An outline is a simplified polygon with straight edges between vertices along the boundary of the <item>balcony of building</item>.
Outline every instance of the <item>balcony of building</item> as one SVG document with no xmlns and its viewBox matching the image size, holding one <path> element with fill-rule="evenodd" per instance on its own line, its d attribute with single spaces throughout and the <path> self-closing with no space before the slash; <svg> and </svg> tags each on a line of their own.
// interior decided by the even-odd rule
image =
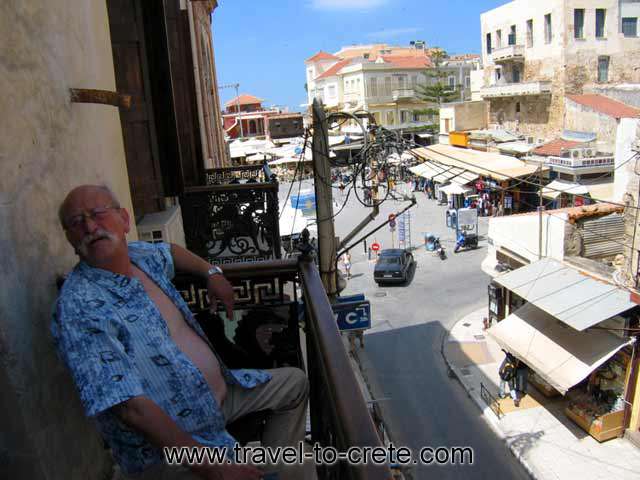
<svg viewBox="0 0 640 480">
<path fill-rule="evenodd" d="M 481 89 L 481 95 L 483 99 L 493 98 L 524 96 L 530 96 L 547 95 L 551 94 L 551 89 L 552 85 L 550 81 L 537 81 L 535 82 L 528 82 L 508 83 L 498 84 Z"/>
<path fill-rule="evenodd" d="M 282 260 L 279 226 L 278 180 L 265 165 L 206 170 L 205 185 L 186 189 L 180 200 L 187 248 L 211 262 L 223 265 L 225 275 L 233 284 L 236 295 L 235 317 L 229 320 L 221 310 L 216 316 L 209 313 L 206 285 L 197 278 L 186 276 L 177 276 L 175 283 L 223 360 L 232 368 L 271 368 L 283 366 L 297 366 L 307 373 L 310 385 L 309 423 L 312 443 L 342 451 L 355 446 L 382 446 L 380 424 L 374 423 L 375 414 L 366 403 L 345 349 L 307 237 L 301 240 L 300 256 Z M 392 480 L 391 468 L 368 465 L 353 466 L 344 461 L 331 465 L 318 465 L 310 478 L 362 480 L 369 479 Z M 249 441 L 255 440 L 246 424 L 229 429 L 236 438 Z"/>
<path fill-rule="evenodd" d="M 414 89 L 408 89 L 397 89 L 392 91 L 392 98 L 394 102 L 406 100 L 412 100 L 416 98 L 416 93 Z"/>
<path fill-rule="evenodd" d="M 512 61 L 524 62 L 524 57 L 525 49 L 524 45 L 517 45 L 513 44 L 500 48 L 494 49 L 491 53 L 491 60 L 495 63 L 502 63 Z"/>
<path fill-rule="evenodd" d="M 594 174 L 613 172 L 615 167 L 615 159 L 614 155 L 594 152 L 593 156 L 576 151 L 572 152 L 567 152 L 567 156 L 551 156 L 546 158 L 546 164 L 550 166 L 553 171 L 577 175 Z"/>
</svg>

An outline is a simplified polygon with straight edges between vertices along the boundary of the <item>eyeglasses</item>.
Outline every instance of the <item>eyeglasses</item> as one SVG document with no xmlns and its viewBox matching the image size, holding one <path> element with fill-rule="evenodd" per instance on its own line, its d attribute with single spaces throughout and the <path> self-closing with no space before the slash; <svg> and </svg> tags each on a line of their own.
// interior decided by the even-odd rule
<svg viewBox="0 0 640 480">
<path fill-rule="evenodd" d="M 100 221 L 106 218 L 111 210 L 119 210 L 122 208 L 118 206 L 107 206 L 103 207 L 97 207 L 69 218 L 65 222 L 65 230 L 79 230 L 84 224 L 86 219 L 90 219 L 95 222 Z"/>
</svg>

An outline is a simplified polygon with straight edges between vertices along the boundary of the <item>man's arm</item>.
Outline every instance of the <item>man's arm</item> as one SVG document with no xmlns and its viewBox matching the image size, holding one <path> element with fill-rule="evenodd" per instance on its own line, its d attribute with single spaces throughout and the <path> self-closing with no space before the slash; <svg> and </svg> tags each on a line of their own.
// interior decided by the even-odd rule
<svg viewBox="0 0 640 480">
<path fill-rule="evenodd" d="M 208 272 L 211 266 L 207 261 L 198 256 L 186 249 L 175 244 L 171 244 L 171 253 L 173 260 L 175 270 L 187 273 L 207 280 L 208 295 L 213 313 L 216 309 L 218 299 L 225 305 L 228 318 L 231 319 L 233 314 L 234 295 L 232 286 L 223 275 L 217 275 L 209 276 Z"/>
<path fill-rule="evenodd" d="M 115 414 L 127 425 L 143 435 L 155 446 L 159 448 L 170 447 L 203 448 L 203 446 L 184 431 L 154 402 L 145 396 L 137 396 L 112 407 Z M 188 465 L 191 470 L 205 480 L 259 479 L 262 475 L 261 470 L 249 465 L 223 464 L 218 465 L 205 464 L 201 465 Z"/>
</svg>

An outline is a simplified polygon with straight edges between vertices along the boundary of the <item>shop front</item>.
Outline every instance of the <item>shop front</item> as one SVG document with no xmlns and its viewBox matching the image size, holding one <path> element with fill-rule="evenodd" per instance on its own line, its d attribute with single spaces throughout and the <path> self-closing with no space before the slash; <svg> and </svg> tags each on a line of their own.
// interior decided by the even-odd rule
<svg viewBox="0 0 640 480">
<path fill-rule="evenodd" d="M 529 367 L 529 383 L 546 396 L 564 396 L 564 414 L 600 442 L 621 436 L 630 423 L 637 372 L 637 349 L 636 338 L 630 335 L 636 325 L 637 305 L 631 301 L 627 291 L 554 260 L 544 259 L 498 277 L 494 280 L 508 295 L 492 293 L 492 302 L 504 302 L 502 308 L 493 308 L 510 313 L 487 331 L 504 350 L 513 354 Z M 520 299 L 522 306 L 506 305 L 507 297 Z"/>
</svg>

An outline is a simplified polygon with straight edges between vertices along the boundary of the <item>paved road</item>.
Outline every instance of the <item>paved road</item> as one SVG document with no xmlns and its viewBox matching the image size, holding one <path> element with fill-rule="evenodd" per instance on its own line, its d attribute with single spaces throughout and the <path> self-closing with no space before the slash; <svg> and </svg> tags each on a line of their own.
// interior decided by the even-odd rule
<svg viewBox="0 0 640 480">
<path fill-rule="evenodd" d="M 416 466 L 411 473 L 415 479 L 514 479 L 528 479 L 526 472 L 483 420 L 479 411 L 456 380 L 449 378 L 440 350 L 444 335 L 457 319 L 478 308 L 487 301 L 487 277 L 480 269 L 480 264 L 486 253 L 486 240 L 478 250 L 453 254 L 453 233 L 445 227 L 445 209 L 426 199 L 423 194 L 418 194 L 419 203 L 412 211 L 412 239 L 415 246 L 420 245 L 424 231 L 439 234 L 448 253 L 448 259 L 444 262 L 422 248 L 414 250 L 417 266 L 414 277 L 408 286 L 378 288 L 372 278 L 373 262 L 368 261 L 361 244 L 352 251 L 352 278 L 344 294 L 364 292 L 372 303 L 373 328 L 365 335 L 365 349 L 360 351 L 360 357 L 375 397 L 380 399 L 395 442 L 417 450 L 424 446 L 471 446 L 474 450 L 474 465 L 465 467 L 455 466 Z M 336 235 L 343 236 L 367 214 L 352 197 L 348 205 L 336 219 Z M 401 208 L 402 202 L 388 202 L 383 205 L 379 219 L 386 219 L 388 214 Z M 391 247 L 391 234 L 387 228 L 374 236 L 385 248 Z M 486 222 L 481 222 L 480 235 L 486 234 Z M 337 204 L 341 205 L 344 197 L 336 191 Z"/>
</svg>

